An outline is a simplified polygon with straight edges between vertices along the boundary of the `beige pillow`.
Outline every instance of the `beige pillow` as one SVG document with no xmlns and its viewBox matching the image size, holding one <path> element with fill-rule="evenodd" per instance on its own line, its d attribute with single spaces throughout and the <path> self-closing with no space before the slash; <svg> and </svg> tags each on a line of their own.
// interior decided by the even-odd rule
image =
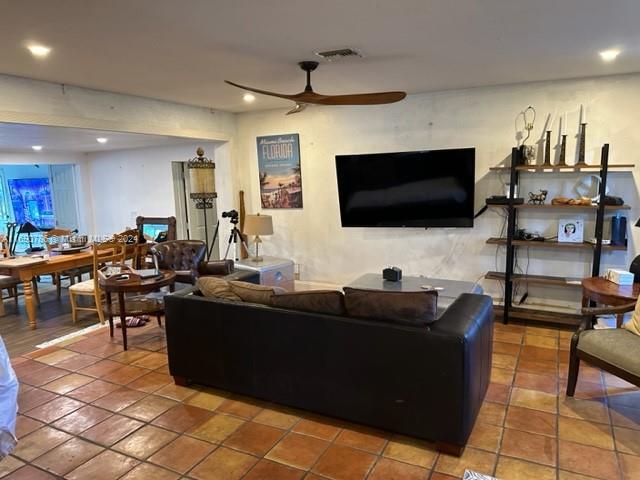
<svg viewBox="0 0 640 480">
<path fill-rule="evenodd" d="M 236 295 L 243 301 L 271 306 L 271 296 L 280 294 L 286 292 L 283 288 L 275 286 L 260 285 L 247 282 L 236 281 L 229 282 L 232 292 Z"/>
<path fill-rule="evenodd" d="M 436 318 L 438 293 L 434 290 L 421 292 L 401 292 L 359 289 L 344 287 L 344 291 L 347 314 L 354 317 L 389 321 L 400 324 L 422 326 L 434 322 Z"/>
<path fill-rule="evenodd" d="M 623 325 L 624 328 L 635 334 L 640 336 L 640 297 L 639 297 L 634 311 L 630 321 Z"/>
<path fill-rule="evenodd" d="M 241 297 L 234 294 L 228 281 L 212 276 L 206 276 L 198 278 L 196 285 L 204 297 L 212 297 L 235 301 L 242 301 Z"/>
<path fill-rule="evenodd" d="M 282 308 L 294 310 L 335 315 L 345 315 L 346 313 L 343 292 L 332 290 L 317 290 L 315 291 L 289 292 L 272 296 L 271 300 L 272 306 Z"/>
</svg>

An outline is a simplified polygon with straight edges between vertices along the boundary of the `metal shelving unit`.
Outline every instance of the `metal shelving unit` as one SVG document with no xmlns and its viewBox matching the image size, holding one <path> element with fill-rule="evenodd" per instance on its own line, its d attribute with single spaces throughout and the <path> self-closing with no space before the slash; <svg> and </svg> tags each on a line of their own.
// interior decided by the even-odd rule
<svg viewBox="0 0 640 480">
<path fill-rule="evenodd" d="M 568 315 L 547 310 L 514 306 L 513 301 L 514 283 L 520 282 L 524 283 L 565 287 L 579 287 L 581 279 L 538 275 L 514 274 L 514 261 L 517 247 L 523 246 L 543 249 L 572 250 L 592 250 L 592 261 L 591 276 L 599 276 L 602 252 L 626 250 L 627 246 L 602 245 L 605 211 L 630 210 L 630 205 L 615 206 L 605 205 L 604 200 L 609 169 L 634 169 L 634 164 L 621 164 L 609 165 L 609 143 L 602 146 L 600 165 L 583 165 L 555 166 L 543 165 L 522 165 L 521 152 L 518 148 L 512 148 L 511 166 L 492 167 L 492 171 L 504 172 L 508 171 L 510 175 L 510 198 L 514 198 L 521 173 L 538 174 L 565 172 L 569 173 L 598 170 L 601 179 L 598 205 L 585 206 L 509 204 L 490 207 L 495 208 L 507 208 L 507 238 L 489 238 L 485 243 L 506 246 L 506 265 L 505 272 L 487 272 L 485 278 L 504 282 L 504 301 L 502 307 L 504 324 L 511 318 L 527 318 L 566 324 L 575 324 L 579 322 L 580 315 Z M 575 210 L 592 211 L 596 213 L 595 232 L 595 244 L 586 242 L 580 243 L 562 243 L 554 241 L 527 241 L 514 239 L 519 210 L 535 210 L 543 211 L 562 210 Z"/>
</svg>

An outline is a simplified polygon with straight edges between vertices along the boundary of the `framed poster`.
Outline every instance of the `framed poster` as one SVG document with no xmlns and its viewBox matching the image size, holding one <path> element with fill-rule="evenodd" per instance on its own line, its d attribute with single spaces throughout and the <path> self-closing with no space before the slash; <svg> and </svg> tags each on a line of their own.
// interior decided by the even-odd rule
<svg viewBox="0 0 640 480">
<path fill-rule="evenodd" d="M 584 222 L 580 219 L 559 219 L 558 242 L 565 243 L 563 242 L 574 243 L 582 243 L 584 240 Z"/>
<path fill-rule="evenodd" d="M 299 144 L 299 134 L 283 134 L 257 137 L 257 149 L 259 168 L 259 177 L 262 208 L 302 208 L 303 204 L 302 197 L 301 172 Z"/>
<path fill-rule="evenodd" d="M 31 223 L 39 228 L 51 228 L 55 227 L 55 218 L 53 208 L 53 201 L 49 178 L 27 178 L 25 179 L 8 179 L 8 184 L 11 201 L 14 213 L 15 222 L 22 224 L 26 222 Z"/>
</svg>

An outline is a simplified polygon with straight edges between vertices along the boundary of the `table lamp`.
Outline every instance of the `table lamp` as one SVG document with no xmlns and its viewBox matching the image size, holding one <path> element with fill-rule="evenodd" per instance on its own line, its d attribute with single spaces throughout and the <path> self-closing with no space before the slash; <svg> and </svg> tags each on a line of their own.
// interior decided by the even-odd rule
<svg viewBox="0 0 640 480">
<path fill-rule="evenodd" d="M 264 259 L 259 256 L 259 245 L 262 241 L 260 235 L 273 235 L 273 228 L 272 217 L 268 215 L 263 215 L 257 214 L 255 215 L 246 215 L 245 220 L 244 229 L 243 233 L 249 235 L 255 235 L 254 241 L 256 246 L 255 249 L 255 256 L 251 259 L 255 262 L 260 262 Z"/>
<path fill-rule="evenodd" d="M 44 247 L 33 247 L 32 242 L 31 233 L 37 233 L 41 231 L 38 227 L 27 221 L 20 226 L 18 233 L 18 235 L 23 234 L 27 234 L 29 246 L 27 253 L 30 253 L 44 250 Z"/>
</svg>

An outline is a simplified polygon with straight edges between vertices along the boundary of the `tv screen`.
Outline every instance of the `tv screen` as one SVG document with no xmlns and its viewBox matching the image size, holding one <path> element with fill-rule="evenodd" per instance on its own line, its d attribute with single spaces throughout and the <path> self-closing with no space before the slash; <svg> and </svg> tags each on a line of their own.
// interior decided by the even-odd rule
<svg viewBox="0 0 640 480">
<path fill-rule="evenodd" d="M 472 227 L 474 214 L 475 148 L 456 149 L 336 156 L 336 165 L 342 227 Z"/>
</svg>

